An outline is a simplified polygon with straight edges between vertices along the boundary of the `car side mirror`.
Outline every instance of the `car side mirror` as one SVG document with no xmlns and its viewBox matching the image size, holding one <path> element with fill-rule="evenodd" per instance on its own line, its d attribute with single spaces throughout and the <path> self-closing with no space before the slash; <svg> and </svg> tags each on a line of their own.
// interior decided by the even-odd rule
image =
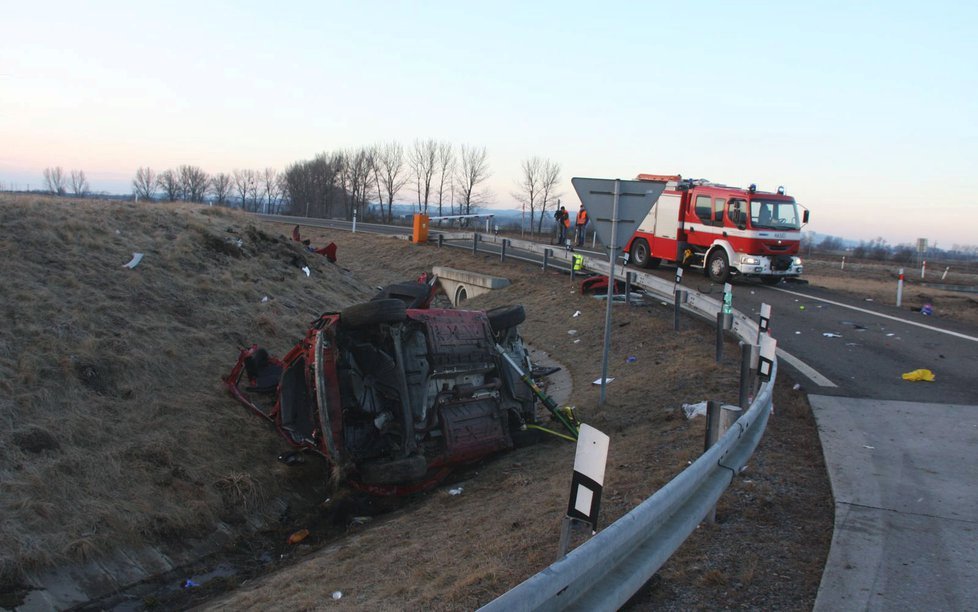
<svg viewBox="0 0 978 612">
<path fill-rule="evenodd" d="M 809 215 L 810 211 L 808 210 L 804 210 L 803 215 L 803 223 L 807 224 L 809 221 Z"/>
</svg>

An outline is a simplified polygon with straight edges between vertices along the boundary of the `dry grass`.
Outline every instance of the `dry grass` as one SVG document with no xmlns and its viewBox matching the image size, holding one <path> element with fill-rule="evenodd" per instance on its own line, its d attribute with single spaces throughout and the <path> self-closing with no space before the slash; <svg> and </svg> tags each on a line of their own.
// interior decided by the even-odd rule
<svg viewBox="0 0 978 612">
<path fill-rule="evenodd" d="M 658 305 L 615 309 L 608 400 L 601 408 L 593 381 L 600 376 L 604 302 L 579 294 L 565 276 L 465 251 L 422 247 L 383 237 L 304 228 L 314 245 L 337 242 L 340 266 L 309 255 L 310 279 L 289 262 L 302 252 L 282 238 L 292 227 L 257 224 L 224 209 L 0 198 L 0 254 L 9 265 L 0 309 L 9 323 L 0 333 L 0 566 L 8 579 L 18 570 L 86 558 L 112 548 L 178 539 L 208 530 L 220 519 L 246 534 L 246 518 L 269 513 L 274 502 L 305 488 L 334 506 L 345 503 L 344 491 L 326 493 L 329 474 L 314 462 L 295 472 L 273 461 L 283 442 L 221 391 L 219 383 L 243 345 L 257 342 L 279 352 L 289 347 L 320 312 L 339 309 L 369 297 L 377 286 L 409 278 L 440 264 L 482 270 L 511 279 L 511 287 L 470 301 L 479 309 L 522 302 L 529 316 L 521 331 L 531 344 L 563 362 L 571 373 L 578 416 L 612 436 L 600 522 L 606 525 L 635 506 L 699 456 L 703 423 L 682 418 L 680 404 L 708 398 L 735 403 L 737 367 L 732 346 L 722 364 L 714 364 L 712 330 L 689 322 L 679 335 L 672 331 L 671 311 Z M 450 496 L 444 486 L 362 526 L 346 521 L 346 535 L 337 541 L 294 518 L 268 536 L 282 543 L 291 531 L 310 527 L 311 537 L 290 550 L 286 569 L 247 583 L 213 606 L 225 609 L 313 609 L 325 606 L 378 610 L 475 608 L 552 562 L 561 520 L 566 507 L 573 445 L 549 442 L 496 457 L 455 476 L 463 495 Z M 720 587 L 738 596 L 742 606 L 776 608 L 784 601 L 812 602 L 832 529 L 830 502 L 814 426 L 805 402 L 784 382 L 778 392 L 778 412 L 746 479 L 738 480 L 717 511 L 726 521 L 693 537 L 663 571 L 661 586 L 644 592 L 630 606 L 705 607 Z M 136 270 L 121 268 L 135 250 L 147 255 Z M 769 585 L 767 576 L 783 566 L 795 574 Z M 783 543 L 804 541 L 806 548 L 781 552 Z"/>
<path fill-rule="evenodd" d="M 933 305 L 935 318 L 952 320 L 973 326 L 978 325 L 978 294 L 953 291 L 924 286 L 923 283 L 943 283 L 978 288 L 978 275 L 970 270 L 974 267 L 962 264 L 948 274 L 945 280 L 941 281 L 942 270 L 930 270 L 925 279 L 920 279 L 920 270 L 891 263 L 857 263 L 847 262 L 843 270 L 840 261 L 833 261 L 805 259 L 805 278 L 815 287 L 826 289 L 849 296 L 859 301 L 868 300 L 892 306 L 896 304 L 898 274 L 901 267 L 905 267 L 905 282 L 902 298 L 902 309 L 909 311 L 919 311 L 923 305 L 929 303 Z"/>
</svg>

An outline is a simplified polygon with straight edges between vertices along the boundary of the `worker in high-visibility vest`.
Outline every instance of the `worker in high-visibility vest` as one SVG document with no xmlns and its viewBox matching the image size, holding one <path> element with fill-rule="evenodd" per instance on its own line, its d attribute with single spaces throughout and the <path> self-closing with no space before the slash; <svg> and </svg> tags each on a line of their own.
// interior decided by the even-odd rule
<svg viewBox="0 0 978 612">
<path fill-rule="evenodd" d="M 586 229 L 589 219 L 587 212 L 582 204 L 576 216 L 576 246 L 583 246 L 584 244 L 586 233 Z"/>
</svg>

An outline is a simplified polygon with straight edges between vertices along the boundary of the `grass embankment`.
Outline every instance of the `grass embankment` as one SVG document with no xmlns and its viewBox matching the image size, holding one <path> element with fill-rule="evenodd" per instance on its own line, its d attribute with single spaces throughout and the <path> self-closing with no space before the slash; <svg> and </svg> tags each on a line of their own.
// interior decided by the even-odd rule
<svg viewBox="0 0 978 612">
<path fill-rule="evenodd" d="M 210 529 L 218 519 L 238 523 L 279 489 L 266 461 L 278 444 L 253 417 L 231 405 L 219 385 L 241 346 L 255 342 L 284 349 L 320 311 L 342 308 L 366 295 L 344 271 L 315 254 L 306 257 L 313 274 L 309 278 L 290 261 L 304 255 L 296 243 L 266 232 L 228 209 L 181 205 L 155 205 L 1 197 L 0 202 L 0 255 L 4 262 L 0 336 L 0 493 L 0 572 L 9 579 L 20 570 L 89 558 L 116 546 L 157 541 Z M 135 270 L 123 267 L 137 251 L 145 255 Z"/>
</svg>

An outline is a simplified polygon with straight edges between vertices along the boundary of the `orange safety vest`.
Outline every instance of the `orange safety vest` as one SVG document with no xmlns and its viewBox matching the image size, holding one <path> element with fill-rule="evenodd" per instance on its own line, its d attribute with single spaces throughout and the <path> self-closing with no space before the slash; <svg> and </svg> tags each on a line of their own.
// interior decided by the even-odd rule
<svg viewBox="0 0 978 612">
<path fill-rule="evenodd" d="M 576 224 L 580 226 L 587 224 L 588 218 L 586 210 L 582 209 L 578 212 L 576 220 Z"/>
</svg>

